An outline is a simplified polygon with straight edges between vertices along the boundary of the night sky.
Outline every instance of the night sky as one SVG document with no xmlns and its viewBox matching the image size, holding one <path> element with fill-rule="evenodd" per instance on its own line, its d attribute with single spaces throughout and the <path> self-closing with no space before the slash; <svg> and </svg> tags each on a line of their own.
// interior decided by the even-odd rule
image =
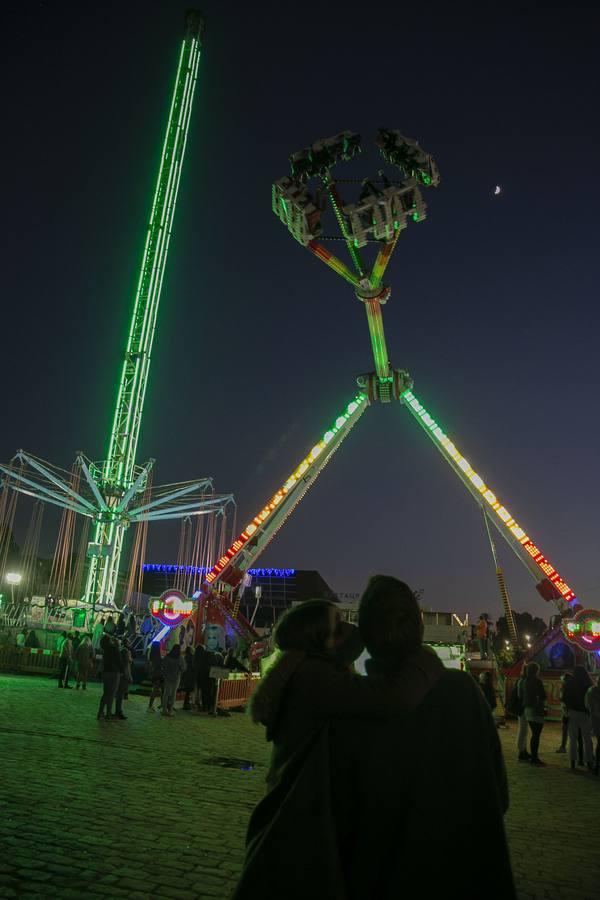
<svg viewBox="0 0 600 900">
<path fill-rule="evenodd" d="M 441 168 L 442 186 L 427 192 L 428 219 L 404 231 L 386 277 L 394 291 L 383 313 L 392 364 L 410 370 L 420 399 L 587 605 L 600 605 L 598 558 L 598 387 L 598 211 L 600 199 L 598 100 L 599 14 L 590 9 L 498 8 L 440 12 L 430 5 L 366 4 L 363 17 L 353 16 L 347 3 L 205 3 L 205 44 L 160 311 L 138 458 L 157 457 L 157 483 L 212 475 L 217 489 L 236 493 L 241 525 L 254 516 L 352 397 L 357 374 L 373 368 L 365 313 L 348 286 L 295 242 L 271 212 L 270 183 L 288 173 L 289 153 L 346 128 L 361 132 L 367 145 L 381 124 L 417 138 Z M 124 4 L 14 4 L 4 25 L 2 412 L 0 458 L 7 461 L 19 446 L 68 469 L 78 448 L 95 460 L 104 456 L 183 26 L 184 4 L 127 0 Z M 369 575 L 383 570 L 425 590 L 424 604 L 436 609 L 502 614 L 480 510 L 405 409 L 389 404 L 369 410 L 262 558 L 260 565 L 318 569 L 337 592 L 359 593 Z M 528 573 L 498 537 L 513 607 L 546 617 L 555 611 L 540 599 Z M 148 562 L 175 562 L 179 531 L 160 525 L 151 530 Z M 374 175 L 380 158 L 363 154 L 356 172 Z M 51 553 L 56 520 L 48 513 L 42 550 Z"/>
</svg>

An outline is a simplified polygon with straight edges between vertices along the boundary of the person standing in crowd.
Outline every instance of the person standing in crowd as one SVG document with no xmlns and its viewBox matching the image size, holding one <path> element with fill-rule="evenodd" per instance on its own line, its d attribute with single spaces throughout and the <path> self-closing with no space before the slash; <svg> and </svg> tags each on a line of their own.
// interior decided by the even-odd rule
<svg viewBox="0 0 600 900">
<path fill-rule="evenodd" d="M 87 682 L 93 668 L 94 656 L 94 651 L 90 634 L 85 634 L 78 647 L 75 653 L 77 668 L 77 672 L 76 689 L 82 688 L 82 690 L 87 690 Z"/>
<path fill-rule="evenodd" d="M 25 646 L 28 632 L 26 628 L 24 628 L 17 634 L 16 641 L 16 648 L 22 648 Z"/>
<path fill-rule="evenodd" d="M 138 625 L 137 618 L 134 612 L 131 613 L 127 622 L 127 626 L 126 631 L 127 635 L 130 640 L 138 633 Z"/>
<path fill-rule="evenodd" d="M 71 674 L 77 681 L 78 675 L 78 670 L 77 651 L 82 639 L 80 634 L 78 632 L 71 634 L 72 644 L 72 651 Z"/>
<path fill-rule="evenodd" d="M 493 681 L 493 675 L 491 671 L 485 671 L 480 674 L 479 679 L 480 687 L 493 716 L 495 710 L 497 707 L 497 699 L 496 692 Z"/>
<path fill-rule="evenodd" d="M 573 677 L 572 673 L 566 671 L 561 677 L 561 686 L 560 695 L 562 715 L 562 722 L 561 743 L 555 752 L 559 753 L 566 753 L 567 747 L 569 720 L 568 710 L 564 701 L 565 691 L 567 684 Z M 579 765 L 583 766 L 583 745 L 581 732 L 578 728 L 578 757 Z"/>
<path fill-rule="evenodd" d="M 73 662 L 73 643 L 71 634 L 67 634 L 65 639 L 62 643 L 60 652 L 59 665 L 58 688 L 72 689 L 68 682 Z"/>
<path fill-rule="evenodd" d="M 148 653 L 148 672 L 151 683 L 151 694 L 148 706 L 148 711 L 153 711 L 155 698 L 161 696 L 163 687 L 162 658 L 161 646 L 159 642 L 151 642 Z"/>
<path fill-rule="evenodd" d="M 114 634 L 117 636 L 121 636 L 125 634 L 126 630 L 126 622 L 124 613 L 120 611 L 117 621 Z"/>
<path fill-rule="evenodd" d="M 585 696 L 585 704 L 587 709 L 590 714 L 592 731 L 596 738 L 595 766 L 594 771 L 597 777 L 600 772 L 600 685 L 597 683 L 591 685 L 588 689 Z"/>
<path fill-rule="evenodd" d="M 513 705 L 512 713 L 517 716 L 518 723 L 517 738 L 518 761 L 530 761 L 531 756 L 527 749 L 528 722 L 525 713 L 525 709 L 522 697 L 523 693 L 523 684 L 525 676 L 525 670 L 526 664 L 524 663 L 521 669 L 520 675 L 513 689 L 512 699 Z"/>
<path fill-rule="evenodd" d="M 477 639 L 480 651 L 480 658 L 483 660 L 488 658 L 487 644 L 488 628 L 487 618 L 482 614 L 480 616 L 476 626 L 476 631 Z"/>
<path fill-rule="evenodd" d="M 125 720 L 128 717 L 124 715 L 122 706 L 123 700 L 128 698 L 128 688 L 132 680 L 131 669 L 131 654 L 125 640 L 118 647 L 121 666 L 120 676 L 115 695 L 115 719 Z"/>
<path fill-rule="evenodd" d="M 102 668 L 103 691 L 97 716 L 98 720 L 116 718 L 113 714 L 113 705 L 122 672 L 122 665 L 117 641 L 106 633 L 102 636 L 100 647 L 103 657 Z"/>
<path fill-rule="evenodd" d="M 124 672 L 125 678 L 123 682 L 124 688 L 123 699 L 129 699 L 129 685 L 133 682 L 132 667 L 133 657 L 130 646 L 126 638 L 124 637 L 121 642 L 120 653 L 121 651 L 121 658 L 124 668 Z"/>
<path fill-rule="evenodd" d="M 60 654 L 63 645 L 67 638 L 67 631 L 63 631 L 56 637 L 55 644 L 55 651 Z"/>
<path fill-rule="evenodd" d="M 93 628 L 92 637 L 92 645 L 95 652 L 97 652 L 100 648 L 100 644 L 101 638 L 104 632 L 105 622 L 104 616 L 97 620 Z"/>
<path fill-rule="evenodd" d="M 215 650 L 209 651 L 210 663 L 208 682 L 208 714 L 214 716 L 220 714 L 217 709 L 218 679 L 210 675 L 213 668 L 223 668 L 224 664 L 224 653 L 221 647 Z"/>
<path fill-rule="evenodd" d="M 192 710 L 190 699 L 194 691 L 195 684 L 194 665 L 194 651 L 188 646 L 185 650 L 183 657 L 185 664 L 185 669 L 181 681 L 181 686 L 184 692 L 184 701 L 183 710 Z"/>
<path fill-rule="evenodd" d="M 576 765 L 577 751 L 578 731 L 581 731 L 585 761 L 591 771 L 594 767 L 593 748 L 591 734 L 591 721 L 589 712 L 585 702 L 587 693 L 592 684 L 590 675 L 582 665 L 575 665 L 572 678 L 566 682 L 563 694 L 563 701 L 567 709 L 569 721 L 568 729 L 569 735 L 569 753 L 571 769 L 574 770 Z"/>
<path fill-rule="evenodd" d="M 161 704 L 161 714 L 165 716 L 172 716 L 176 713 L 174 707 L 179 683 L 186 666 L 184 658 L 181 654 L 181 646 L 176 643 L 162 661 L 162 670 L 164 682 Z"/>
<path fill-rule="evenodd" d="M 105 633 L 111 636 L 115 634 L 116 630 L 116 625 L 113 616 L 109 615 L 106 620 L 104 624 L 104 633 Z"/>
<path fill-rule="evenodd" d="M 500 742 L 488 703 L 469 674 L 443 668 L 440 677 L 431 685 L 421 703 L 406 718 L 396 717 L 388 723 L 375 723 L 374 733 L 367 737 L 368 756 L 363 758 L 364 736 L 359 736 L 355 763 L 338 795 L 346 798 L 349 842 L 341 857 L 350 860 L 351 897 L 371 896 L 386 900 L 398 897 L 398 888 L 409 869 L 421 873 L 426 897 L 464 897 L 464 884 L 449 885 L 447 874 L 468 845 L 471 875 L 476 883 L 487 884 L 488 894 L 507 900 L 517 898 L 503 820 L 509 804 L 507 777 Z M 407 584 L 388 576 L 376 576 L 370 580 L 359 604 L 359 630 L 371 659 L 366 662 L 367 676 L 400 674 L 432 651 L 422 645 L 423 625 L 417 597 Z M 351 820 L 353 772 L 359 772 L 367 788 L 355 820 Z M 344 766 L 346 726 L 333 746 L 333 766 Z M 381 861 L 375 881 L 363 849 L 365 840 Z M 351 834 L 357 818 L 364 823 L 362 833 Z M 440 810 L 461 808 L 455 820 Z M 493 861 L 493 888 L 489 881 L 491 857 Z M 465 784 L 473 784 L 473 790 L 465 793 Z"/>
<path fill-rule="evenodd" d="M 211 655 L 201 643 L 195 648 L 194 655 L 194 671 L 196 691 L 196 704 L 198 709 L 208 713 L 209 710 L 210 686 L 209 674 L 211 663 Z"/>
<path fill-rule="evenodd" d="M 525 711 L 525 716 L 531 732 L 530 749 L 531 756 L 530 763 L 535 766 L 543 766 L 547 765 L 539 757 L 539 745 L 545 719 L 545 713 L 546 693 L 542 681 L 539 677 L 540 666 L 534 662 L 529 662 L 525 668 L 525 676 L 520 685 L 521 697 Z"/>
<path fill-rule="evenodd" d="M 28 634 L 24 646 L 31 648 L 40 648 L 40 644 L 36 634 L 35 630 L 31 629 Z"/>
</svg>

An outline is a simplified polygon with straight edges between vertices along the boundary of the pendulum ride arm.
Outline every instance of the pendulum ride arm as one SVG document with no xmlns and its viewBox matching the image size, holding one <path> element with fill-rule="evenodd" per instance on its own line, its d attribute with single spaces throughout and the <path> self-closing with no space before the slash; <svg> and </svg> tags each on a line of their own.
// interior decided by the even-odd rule
<svg viewBox="0 0 600 900">
<path fill-rule="evenodd" d="M 300 462 L 284 483 L 260 512 L 251 521 L 207 574 L 205 581 L 208 586 L 222 579 L 235 586 L 241 579 L 243 572 L 250 568 L 290 515 L 368 406 L 366 394 L 358 393 L 322 437 Z"/>
<path fill-rule="evenodd" d="M 153 203 L 151 209 L 143 255 L 117 397 L 107 459 L 103 467 L 103 487 L 106 493 L 114 495 L 129 489 L 134 479 L 134 469 L 158 310 L 185 151 L 201 49 L 202 19 L 197 12 L 189 11 L 186 21 L 186 33 L 182 46 Z M 114 596 L 124 530 L 107 516 L 105 521 L 97 521 L 93 542 L 105 547 L 112 545 L 112 551 L 107 558 L 91 560 L 86 589 L 87 601 Z"/>
<path fill-rule="evenodd" d="M 577 600 L 575 593 L 541 552 L 539 548 L 503 505 L 484 481 L 474 470 L 467 459 L 460 453 L 455 445 L 428 412 L 410 389 L 402 394 L 403 404 L 408 410 L 455 472 L 476 501 L 485 511 L 496 528 L 534 578 L 539 592 L 544 599 L 554 601 L 561 613 L 569 612 Z"/>
<path fill-rule="evenodd" d="M 358 278 L 352 272 L 342 261 L 317 242 L 312 239 L 306 246 L 314 255 L 347 281 L 354 287 L 357 288 L 359 284 Z"/>
</svg>

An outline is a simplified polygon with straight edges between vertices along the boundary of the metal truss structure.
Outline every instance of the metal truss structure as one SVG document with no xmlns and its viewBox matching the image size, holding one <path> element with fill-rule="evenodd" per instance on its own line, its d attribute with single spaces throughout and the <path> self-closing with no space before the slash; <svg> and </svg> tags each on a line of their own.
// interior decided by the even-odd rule
<svg viewBox="0 0 600 900">
<path fill-rule="evenodd" d="M 0 471 L 14 491 L 71 511 L 92 520 L 97 534 L 100 529 L 118 529 L 124 533 L 131 525 L 142 522 L 156 522 L 215 514 L 223 514 L 229 505 L 235 505 L 233 494 L 214 494 L 212 479 L 207 477 L 191 481 L 152 487 L 147 493 L 148 478 L 155 460 L 134 469 L 135 478 L 127 491 L 107 497 L 103 475 L 104 463 L 94 463 L 79 453 L 75 461 L 82 475 L 78 491 L 73 488 L 72 473 L 60 469 L 19 449 L 9 465 L 0 464 Z M 114 551 L 109 545 L 92 541 L 88 546 L 87 554 L 90 560 L 109 559 Z M 94 596 L 89 601 L 95 609 L 98 598 Z"/>
<path fill-rule="evenodd" d="M 407 371 L 391 367 L 383 328 L 382 307 L 390 297 L 390 288 L 382 283 L 385 272 L 400 235 L 410 222 L 420 222 L 427 216 L 421 189 L 438 186 L 440 178 L 435 161 L 413 140 L 396 131 L 381 128 L 375 142 L 386 162 L 400 170 L 390 177 L 381 169 L 375 179 L 364 179 L 357 203 L 343 201 L 331 169 L 340 161 L 349 160 L 361 151 L 361 136 L 348 131 L 318 142 L 290 156 L 292 174 L 275 182 L 272 192 L 272 209 L 294 238 L 353 287 L 356 296 L 365 306 L 374 362 L 374 371 L 357 377 L 359 390 L 255 518 L 251 520 L 206 576 L 204 590 L 206 594 L 217 581 L 234 589 L 301 500 L 345 438 L 372 402 L 397 402 L 421 428 L 483 511 L 487 529 L 490 521 L 534 578 L 541 597 L 554 602 L 561 613 L 570 616 L 577 607 L 575 593 L 500 499 L 413 390 L 413 383 Z M 322 218 L 328 201 L 350 256 L 350 267 L 318 242 L 325 239 Z M 504 578 L 488 528 L 500 591 L 513 643 L 518 640 Z M 373 266 L 368 267 L 360 251 L 371 242 L 379 246 Z M 313 193 L 309 192 L 308 182 L 315 179 L 321 183 Z M 233 612 L 239 607 L 239 596 Z"/>
<path fill-rule="evenodd" d="M 186 33 L 182 44 L 153 203 L 151 209 L 145 245 L 117 397 L 107 459 L 102 465 L 98 486 L 109 505 L 115 495 L 121 499 L 132 491 L 139 478 L 136 474 L 136 456 L 159 304 L 185 151 L 200 58 L 203 20 L 197 11 L 189 11 L 186 17 Z M 117 577 L 125 532 L 118 519 L 106 518 L 96 522 L 92 542 L 104 549 L 100 554 L 91 558 L 86 585 L 86 597 L 90 603 L 101 598 L 114 598 Z"/>
</svg>

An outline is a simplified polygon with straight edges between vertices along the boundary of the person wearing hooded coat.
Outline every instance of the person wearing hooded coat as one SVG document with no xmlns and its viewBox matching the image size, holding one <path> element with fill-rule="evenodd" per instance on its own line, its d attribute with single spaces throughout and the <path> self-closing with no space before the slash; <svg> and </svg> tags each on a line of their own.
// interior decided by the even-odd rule
<svg viewBox="0 0 600 900">
<path fill-rule="evenodd" d="M 202 644 L 198 644 L 194 652 L 193 667 L 195 682 L 197 707 L 203 711 L 208 712 L 209 708 L 211 689 L 209 674 L 212 663 L 212 658 L 211 654 Z"/>
<path fill-rule="evenodd" d="M 368 729 L 349 729 L 348 723 L 336 722 L 332 758 L 339 789 L 335 799 L 341 856 L 349 897 L 353 900 L 396 900 L 410 885 L 410 895 L 423 900 L 457 900 L 465 896 L 464 882 L 456 876 L 456 861 L 468 853 L 470 877 L 489 900 L 515 900 L 516 896 L 503 818 L 509 803 L 507 778 L 498 733 L 485 698 L 471 674 L 445 669 L 417 706 L 408 715 L 370 724 Z M 419 654 L 434 652 L 422 644 L 423 625 L 418 601 L 408 585 L 390 576 L 372 577 L 359 603 L 359 629 L 371 658 L 367 663 L 368 677 L 397 674 Z M 493 858 L 493 878 L 490 878 L 489 860 Z"/>
</svg>

